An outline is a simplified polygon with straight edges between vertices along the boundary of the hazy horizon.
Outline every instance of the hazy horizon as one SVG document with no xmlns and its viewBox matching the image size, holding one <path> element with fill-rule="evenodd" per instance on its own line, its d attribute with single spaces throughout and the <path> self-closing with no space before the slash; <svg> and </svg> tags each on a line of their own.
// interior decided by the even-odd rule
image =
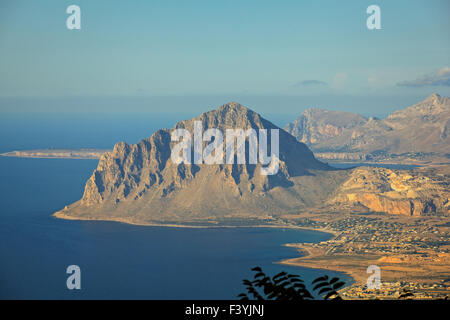
<svg viewBox="0 0 450 320">
<path fill-rule="evenodd" d="M 0 97 L 0 113 L 127 113 L 161 113 L 174 114 L 175 119 L 182 120 L 183 116 L 196 116 L 201 113 L 215 109 L 221 105 L 232 101 L 236 101 L 273 121 L 282 121 L 286 123 L 276 123 L 280 126 L 284 125 L 300 116 L 303 111 L 310 108 L 320 108 L 330 110 L 357 113 L 368 117 L 372 116 L 382 118 L 395 111 L 406 108 L 423 100 L 433 93 L 437 93 L 443 96 L 447 96 L 439 92 L 430 91 L 427 95 L 416 94 L 405 97 L 400 95 L 384 96 L 358 96 L 336 95 L 329 96 L 311 95 L 300 96 L 290 95 L 194 95 L 186 96 L 181 95 L 163 96 L 92 96 L 88 97 L 78 96 L 56 97 Z"/>
<path fill-rule="evenodd" d="M 450 25 L 446 15 L 450 8 L 448 1 L 376 1 L 381 10 L 381 30 L 368 30 L 366 25 L 368 1 L 335 2 L 331 1 L 309 2 L 285 1 L 276 5 L 272 1 L 245 2 L 229 1 L 225 3 L 206 1 L 158 3 L 141 1 L 128 2 L 76 1 L 81 9 L 81 30 L 66 29 L 66 8 L 73 3 L 69 1 L 25 2 L 27 1 L 3 1 L 0 5 L 0 48 L 3 58 L 0 62 L 0 112 L 92 112 L 161 112 L 182 112 L 188 110 L 197 114 L 231 101 L 237 101 L 263 114 L 276 113 L 297 116 L 306 108 L 315 107 L 359 113 L 368 116 L 382 116 L 420 101 L 435 91 L 444 96 L 450 96 L 450 41 L 447 35 Z"/>
</svg>

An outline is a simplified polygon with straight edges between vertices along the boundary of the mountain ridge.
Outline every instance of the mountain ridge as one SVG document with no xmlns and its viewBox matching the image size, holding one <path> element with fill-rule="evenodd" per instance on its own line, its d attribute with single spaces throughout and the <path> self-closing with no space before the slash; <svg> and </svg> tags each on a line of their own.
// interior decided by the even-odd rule
<svg viewBox="0 0 450 320">
<path fill-rule="evenodd" d="M 450 153 L 450 98 L 440 96 L 434 93 L 422 101 L 407 108 L 395 111 L 383 119 L 372 117 L 367 118 L 358 114 L 314 108 L 306 110 L 299 118 L 287 125 L 284 129 L 293 135 L 300 141 L 306 144 L 316 153 L 335 153 L 336 159 L 347 154 L 347 158 L 360 155 L 360 160 L 366 160 L 377 157 L 381 154 L 419 154 L 423 153 L 445 155 Z"/>
<path fill-rule="evenodd" d="M 425 177 L 423 173 L 417 172 L 413 174 L 409 171 L 363 168 L 344 170 L 333 168 L 317 160 L 305 144 L 253 111 L 235 102 L 231 102 L 191 119 L 178 122 L 172 129 L 161 129 L 136 144 L 117 143 L 112 151 L 102 155 L 96 168 L 86 184 L 82 199 L 53 214 L 57 218 L 89 220 L 110 220 L 143 225 L 162 224 L 168 225 L 188 223 L 196 225 L 209 221 L 214 224 L 239 219 L 253 224 L 266 223 L 279 223 L 283 216 L 305 212 L 384 212 L 392 214 L 413 215 L 447 213 L 450 205 L 448 201 L 449 193 L 446 189 L 445 180 Z M 200 124 L 204 130 L 217 128 L 223 131 L 229 129 L 279 129 L 279 171 L 273 175 L 260 174 L 261 164 L 236 164 L 204 164 L 175 163 L 171 159 L 171 151 L 175 142 L 170 140 L 174 129 L 185 129 L 192 134 L 195 123 Z"/>
<path fill-rule="evenodd" d="M 103 154 L 97 167 L 88 181 L 82 199 L 67 207 L 58 214 L 86 217 L 92 214 L 102 216 L 107 212 L 109 216 L 123 219 L 125 215 L 131 221 L 168 220 L 182 220 L 186 218 L 228 216 L 244 216 L 267 217 L 278 208 L 292 208 L 311 205 L 310 200 L 306 201 L 299 196 L 299 191 L 306 188 L 293 182 L 297 179 L 307 180 L 321 172 L 332 170 L 329 166 L 315 159 L 314 155 L 304 144 L 297 141 L 294 137 L 253 111 L 235 102 L 231 102 L 211 111 L 206 112 L 193 119 L 180 121 L 171 129 L 160 129 L 150 137 L 132 145 L 121 142 L 115 145 L 113 151 Z M 223 130 L 232 128 L 279 129 L 279 169 L 276 175 L 262 175 L 258 173 L 262 164 L 219 164 L 215 165 L 197 164 L 175 164 L 170 160 L 171 146 L 171 132 L 175 129 L 185 128 L 192 133 L 195 120 L 201 122 L 203 129 L 216 128 Z"/>
</svg>

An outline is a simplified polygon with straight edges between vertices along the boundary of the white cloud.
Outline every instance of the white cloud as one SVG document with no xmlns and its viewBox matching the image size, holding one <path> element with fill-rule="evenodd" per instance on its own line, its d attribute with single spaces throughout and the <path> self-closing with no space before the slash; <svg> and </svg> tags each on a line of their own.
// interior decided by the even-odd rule
<svg viewBox="0 0 450 320">
<path fill-rule="evenodd" d="M 438 86 L 450 86 L 450 67 L 445 67 L 435 71 L 422 76 L 414 80 L 407 80 L 397 83 L 397 86 L 412 87 Z"/>
</svg>

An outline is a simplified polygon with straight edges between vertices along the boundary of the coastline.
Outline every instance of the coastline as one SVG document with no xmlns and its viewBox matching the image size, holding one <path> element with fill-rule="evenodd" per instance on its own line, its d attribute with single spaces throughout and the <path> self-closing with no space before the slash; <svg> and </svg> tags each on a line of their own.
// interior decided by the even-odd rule
<svg viewBox="0 0 450 320">
<path fill-rule="evenodd" d="M 19 150 L 0 153 L 0 156 L 7 157 L 45 159 L 99 159 L 102 154 L 112 150 L 106 149 L 41 149 Z M 424 159 L 415 159 L 405 158 L 395 159 L 365 160 L 335 159 L 321 158 L 317 152 L 316 158 L 319 160 L 330 165 L 337 164 L 354 165 L 356 166 L 362 163 L 373 165 L 404 165 L 422 167 L 432 165 L 449 165 L 449 160 L 441 156 L 435 157 L 431 157 Z"/>
<path fill-rule="evenodd" d="M 81 160 L 97 160 L 100 158 L 96 157 L 73 157 L 53 156 L 20 156 L 10 155 L 0 154 L 0 156 L 5 157 L 14 158 L 33 159 L 54 159 Z"/>
<path fill-rule="evenodd" d="M 2 153 L 0 153 L 0 156 L 6 157 L 21 158 L 46 159 L 90 159 L 92 160 L 99 159 L 103 153 L 110 151 L 105 149 L 34 149 L 32 150 L 27 150 L 13 151 Z"/>
<path fill-rule="evenodd" d="M 313 231 L 331 235 L 330 241 L 331 240 L 337 237 L 340 233 L 340 232 L 332 230 L 320 228 L 321 229 L 306 227 L 302 227 L 291 225 L 278 225 L 274 224 L 268 225 L 218 225 L 220 224 L 204 226 L 194 225 L 187 225 L 171 223 L 166 223 L 160 224 L 156 223 L 134 222 L 124 219 L 119 218 L 109 219 L 74 217 L 66 215 L 60 211 L 58 211 L 51 216 L 57 219 L 87 221 L 93 221 L 114 222 L 137 226 L 159 227 L 178 228 L 204 229 L 211 228 L 265 228 L 288 229 L 292 229 Z M 274 261 L 274 263 L 294 267 L 301 267 L 318 270 L 338 272 L 345 274 L 352 279 L 342 288 L 346 288 L 358 281 L 350 271 L 327 268 L 322 265 L 314 265 L 299 263 L 298 260 L 313 257 L 315 256 L 306 248 L 301 248 L 299 244 L 295 243 L 286 243 L 281 246 L 294 248 L 302 255 L 299 257 L 294 257 L 278 261 Z"/>
<path fill-rule="evenodd" d="M 299 243 L 288 243 L 283 245 L 285 246 L 296 249 L 300 256 L 298 257 L 285 259 L 278 262 L 277 263 L 289 266 L 309 268 L 318 270 L 338 272 L 345 274 L 352 279 L 351 280 L 350 283 L 346 283 L 345 286 L 340 289 L 341 290 L 348 287 L 352 285 L 360 282 L 366 278 L 361 277 L 360 274 L 351 269 L 336 267 L 338 268 L 332 268 L 326 265 L 317 263 L 312 263 L 306 260 L 314 258 L 320 258 L 324 256 L 320 254 L 313 253 L 311 249 Z M 341 232 L 322 228 L 318 229 L 305 227 L 302 227 L 301 229 L 321 232 L 331 234 L 333 237 L 328 240 L 333 240 L 342 233 Z"/>
<path fill-rule="evenodd" d="M 118 218 L 99 218 L 79 217 L 75 217 L 67 215 L 61 212 L 63 210 L 53 213 L 51 216 L 57 219 L 67 220 L 84 221 L 92 221 L 115 222 L 138 226 L 151 226 L 164 227 L 187 228 L 267 228 L 290 229 L 294 229 L 314 231 L 330 234 L 335 238 L 339 232 L 334 231 L 326 229 L 318 229 L 306 227 L 301 227 L 293 225 L 273 224 L 233 225 L 218 224 L 214 225 L 195 225 L 171 223 L 141 222 L 134 222 L 126 219 Z"/>
<path fill-rule="evenodd" d="M 361 276 L 361 274 L 350 269 L 333 266 L 334 267 L 330 267 L 326 265 L 317 263 L 312 263 L 308 261 L 303 261 L 312 258 L 320 258 L 323 256 L 319 254 L 313 254 L 311 251 L 304 247 L 300 247 L 295 244 L 285 244 L 285 246 L 294 248 L 302 255 L 299 257 L 285 259 L 277 263 L 289 266 L 297 267 L 301 267 L 319 270 L 337 272 L 342 273 L 348 276 L 351 280 L 350 282 L 345 284 L 346 285 L 339 290 L 341 290 L 355 284 L 359 284 L 364 282 L 365 278 Z"/>
</svg>

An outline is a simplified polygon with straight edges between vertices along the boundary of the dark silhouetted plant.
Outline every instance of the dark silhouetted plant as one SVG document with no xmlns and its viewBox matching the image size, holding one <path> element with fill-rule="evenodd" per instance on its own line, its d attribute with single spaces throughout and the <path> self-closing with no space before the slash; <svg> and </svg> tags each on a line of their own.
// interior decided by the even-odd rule
<svg viewBox="0 0 450 320">
<path fill-rule="evenodd" d="M 252 298 L 259 300 L 289 300 L 293 301 L 298 300 L 315 299 L 308 290 L 299 275 L 289 274 L 285 272 L 281 272 L 272 277 L 272 278 L 265 274 L 259 266 L 252 269 L 255 273 L 253 282 L 246 279 L 242 281 L 246 287 L 247 293 L 242 293 L 237 296 L 243 300 L 248 300 Z M 341 281 L 336 277 L 329 280 L 328 276 L 323 276 L 316 279 L 311 283 L 314 285 L 313 291 L 318 291 L 318 295 L 327 300 L 340 300 L 342 299 L 336 290 L 342 287 L 345 283 Z"/>
<path fill-rule="evenodd" d="M 410 297 L 414 297 L 414 294 L 408 289 L 404 288 L 400 294 L 398 298 L 399 299 L 405 299 Z"/>
<path fill-rule="evenodd" d="M 335 277 L 330 280 L 328 280 L 328 276 L 323 276 L 315 279 L 312 283 L 312 284 L 316 284 L 315 285 L 313 289 L 314 291 L 319 290 L 318 294 L 324 298 L 326 300 L 342 300 L 342 299 L 336 290 L 337 290 L 346 284 L 344 282 L 339 280 L 339 278 Z"/>
</svg>

